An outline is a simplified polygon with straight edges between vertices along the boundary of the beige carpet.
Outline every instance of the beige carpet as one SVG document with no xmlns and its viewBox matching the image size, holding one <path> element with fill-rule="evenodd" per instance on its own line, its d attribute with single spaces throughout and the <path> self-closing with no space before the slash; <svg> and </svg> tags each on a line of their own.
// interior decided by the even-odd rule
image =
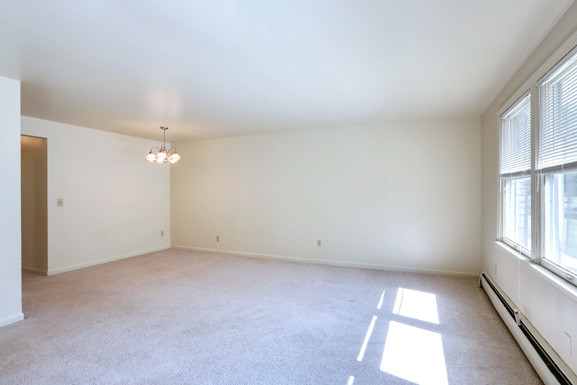
<svg viewBox="0 0 577 385">
<path fill-rule="evenodd" d="M 540 380 L 503 324 L 476 279 L 388 272 L 261 260 L 175 250 L 169 250 L 48 277 L 25 274 L 23 282 L 24 321 L 0 329 L 0 384 L 336 384 L 541 384 Z"/>
</svg>

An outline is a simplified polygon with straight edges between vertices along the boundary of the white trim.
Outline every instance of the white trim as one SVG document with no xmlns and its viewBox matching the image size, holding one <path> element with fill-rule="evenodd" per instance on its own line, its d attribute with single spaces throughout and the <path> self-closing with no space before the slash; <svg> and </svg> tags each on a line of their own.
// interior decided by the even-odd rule
<svg viewBox="0 0 577 385">
<path fill-rule="evenodd" d="M 564 68 L 562 72 L 555 73 L 568 63 L 567 62 L 575 57 L 574 55 L 577 54 L 577 46 L 574 46 L 571 50 L 564 55 L 555 65 L 536 82 L 537 87 L 541 87 L 545 83 L 550 80 L 554 77 L 557 77 L 556 81 L 567 68 Z"/>
<path fill-rule="evenodd" d="M 28 272 L 36 274 L 44 275 L 48 275 L 48 271 L 44 269 L 40 269 L 32 267 L 24 266 L 22 266 L 22 271 Z"/>
<path fill-rule="evenodd" d="M 536 171 L 537 167 L 539 142 L 540 94 L 537 87 L 533 86 L 531 89 L 532 100 L 531 101 L 531 237 L 532 237 L 530 257 L 531 261 L 535 263 L 539 263 L 542 252 L 542 240 L 544 235 L 541 223 L 541 212 L 542 200 L 544 196 L 543 191 L 542 179 Z"/>
<path fill-rule="evenodd" d="M 514 107 L 516 102 L 526 94 L 530 92 L 534 83 L 532 82 L 526 81 L 520 89 L 516 92 L 497 110 L 497 115 L 500 120 L 505 114 L 507 112 Z M 530 80 L 533 78 L 531 76 Z"/>
<path fill-rule="evenodd" d="M 24 315 L 22 312 L 13 316 L 2 319 L 0 319 L 0 327 L 3 327 L 8 325 L 14 323 L 21 321 L 24 319 Z"/>
<path fill-rule="evenodd" d="M 500 119 L 506 119 L 525 99 L 525 98 L 529 97 L 529 102 L 531 107 L 531 98 L 530 100 L 531 94 L 532 94 L 530 89 L 528 89 L 525 93 L 520 96 L 515 102 L 500 115 Z"/>
<path fill-rule="evenodd" d="M 466 277 L 478 277 L 478 273 L 449 271 L 428 269 L 406 268 L 401 266 L 361 263 L 346 261 L 327 260 L 321 259 L 297 257 L 273 255 L 249 252 L 235 251 L 215 249 L 202 248 L 183 245 L 178 245 L 172 244 L 171 248 L 211 253 L 247 257 L 295 262 L 344 267 L 360 268 L 401 272 L 422 273 L 428 274 L 447 275 Z"/>
<path fill-rule="evenodd" d="M 543 382 L 548 385 L 558 385 L 559 383 L 544 363 L 536 351 L 507 311 L 497 296 L 488 285 L 482 285 L 498 313 L 536 371 Z M 519 313 L 521 320 L 557 365 L 570 380 L 575 383 L 577 379 L 575 374 L 559 356 L 549 344 L 522 313 Z M 515 309 L 516 305 L 499 286 L 494 278 L 488 273 L 484 272 L 487 277 L 487 280 L 491 282 L 510 306 Z M 483 277 L 481 277 L 481 282 L 483 281 Z"/>
<path fill-rule="evenodd" d="M 577 45 L 577 30 L 542 64 L 538 70 L 533 73 L 518 89 L 513 95 L 506 100 L 498 110 L 497 115 L 500 116 L 518 99 L 525 93 L 528 91 L 542 78 L 560 61 Z"/>
<path fill-rule="evenodd" d="M 52 275 L 83 268 L 101 264 L 123 259 L 137 256 L 153 252 L 165 250 L 171 247 L 168 245 L 162 247 L 138 251 L 116 256 L 94 260 L 89 262 L 73 265 L 68 266 L 55 269 L 49 269 L 46 275 Z"/>
</svg>

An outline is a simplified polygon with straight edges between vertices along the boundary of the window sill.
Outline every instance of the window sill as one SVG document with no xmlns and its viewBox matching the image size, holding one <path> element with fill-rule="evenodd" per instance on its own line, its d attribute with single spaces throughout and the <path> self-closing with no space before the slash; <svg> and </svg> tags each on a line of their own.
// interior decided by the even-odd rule
<svg viewBox="0 0 577 385">
<path fill-rule="evenodd" d="M 536 276 L 548 282 L 560 292 L 564 294 L 570 299 L 577 304 L 577 287 L 558 276 L 549 270 L 540 265 L 531 262 L 528 264 L 529 268 L 536 272 Z"/>
<path fill-rule="evenodd" d="M 497 240 L 495 243 L 496 245 L 502 253 L 507 253 L 508 255 L 509 256 L 525 262 L 532 263 L 530 258 L 524 254 L 518 251 L 507 244 L 505 242 Z"/>
<path fill-rule="evenodd" d="M 517 251 L 501 241 L 495 241 L 496 246 L 498 247 L 502 254 L 518 260 L 525 263 L 529 269 L 531 269 L 535 274 L 535 276 L 548 283 L 558 291 L 565 295 L 574 302 L 577 303 L 577 287 L 563 279 L 544 267 L 531 261 L 531 259 Z"/>
</svg>

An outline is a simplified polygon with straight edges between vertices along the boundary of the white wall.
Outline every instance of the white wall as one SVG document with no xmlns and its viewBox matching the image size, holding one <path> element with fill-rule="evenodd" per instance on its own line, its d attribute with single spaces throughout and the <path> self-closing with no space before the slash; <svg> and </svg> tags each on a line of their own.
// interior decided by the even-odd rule
<svg viewBox="0 0 577 385">
<path fill-rule="evenodd" d="M 519 308 L 522 312 L 572 369 L 577 373 L 577 289 L 557 279 L 541 267 L 530 263 L 527 259 L 521 258 L 495 242 L 498 236 L 499 158 L 499 133 L 500 123 L 498 112 L 510 98 L 514 97 L 519 91 L 524 92 L 520 88 L 577 29 L 577 4 L 574 4 L 537 48 L 489 107 L 482 118 L 483 169 L 482 178 L 483 230 L 482 234 L 483 268 L 492 276 Z M 565 333 L 571 335 L 571 340 Z"/>
<path fill-rule="evenodd" d="M 23 319 L 21 293 L 21 261 L 20 190 L 20 81 L 0 77 L 0 156 L 2 188 L 0 190 L 0 241 L 1 245 L 0 260 L 0 327 Z"/>
<path fill-rule="evenodd" d="M 86 128 L 27 117 L 22 117 L 22 134 L 47 138 L 48 176 L 48 273 L 51 274 L 170 247 L 169 217 L 170 213 L 170 169 L 168 165 L 149 164 L 144 158 L 152 145 L 158 145 L 158 142 Z M 64 208 L 56 207 L 57 198 L 64 198 Z M 164 238 L 159 235 L 161 231 L 165 232 Z"/>
<path fill-rule="evenodd" d="M 242 254 L 297 259 L 325 263 L 420 271 L 434 271 L 473 274 L 479 273 L 481 268 L 480 251 L 480 119 L 466 119 L 441 122 L 403 123 L 374 127 L 323 129 L 195 141 L 176 145 L 185 160 L 173 168 L 171 176 L 171 222 L 173 246 Z M 322 247 L 317 247 L 317 240 L 322 240 Z"/>
</svg>

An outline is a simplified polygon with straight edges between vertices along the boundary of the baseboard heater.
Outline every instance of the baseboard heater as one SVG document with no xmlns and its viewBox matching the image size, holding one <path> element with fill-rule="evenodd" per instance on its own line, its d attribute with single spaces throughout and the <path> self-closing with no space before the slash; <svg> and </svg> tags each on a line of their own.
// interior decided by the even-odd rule
<svg viewBox="0 0 577 385">
<path fill-rule="evenodd" d="M 503 294 L 499 290 L 493 282 L 489 279 L 485 273 L 481 273 L 480 285 L 490 294 L 487 288 L 483 286 L 485 282 L 503 306 L 505 310 L 512 322 L 506 322 L 507 325 L 512 332 L 511 328 L 516 326 L 532 347 L 542 362 L 542 366 L 534 360 L 528 357 L 543 380 L 548 383 L 547 378 L 551 379 L 551 375 L 560 385 L 577 385 L 577 383 L 572 382 L 570 379 L 559 366 L 545 348 L 539 341 L 524 321 L 519 319 L 518 324 L 515 315 L 515 311 L 511 306 Z M 549 375 L 536 366 L 544 367 L 551 373 Z M 505 322 L 505 316 L 500 312 Z M 518 333 L 512 333 L 516 338 Z M 544 374 L 546 378 L 542 378 Z M 522 344 L 520 343 L 521 347 L 523 348 Z M 524 348 L 525 353 L 528 354 Z"/>
</svg>

